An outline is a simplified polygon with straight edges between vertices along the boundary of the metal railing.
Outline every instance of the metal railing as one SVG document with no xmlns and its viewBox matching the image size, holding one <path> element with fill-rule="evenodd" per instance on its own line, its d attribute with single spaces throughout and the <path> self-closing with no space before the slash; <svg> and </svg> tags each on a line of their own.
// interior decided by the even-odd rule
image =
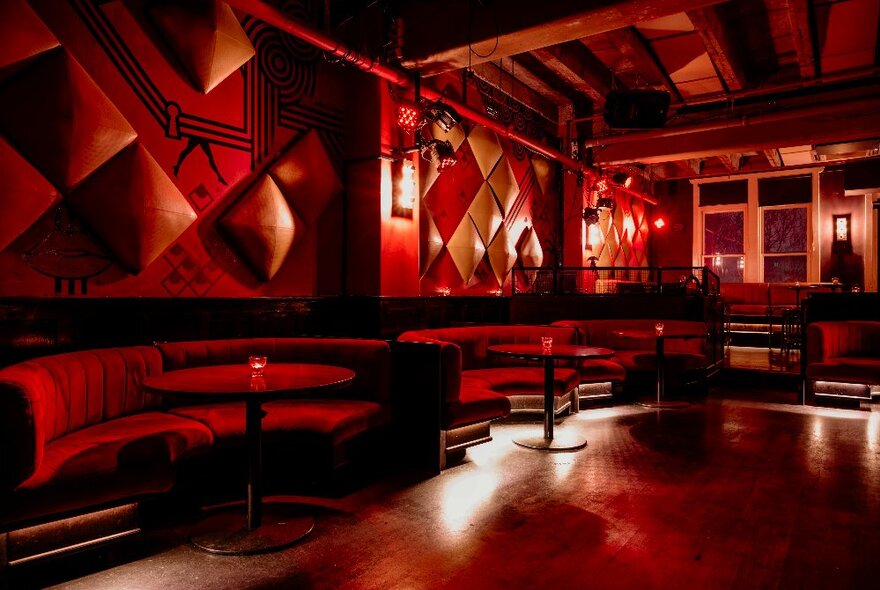
<svg viewBox="0 0 880 590">
<path fill-rule="evenodd" d="M 513 270 L 511 283 L 512 295 L 528 294 L 579 295 L 645 294 L 684 295 L 692 294 L 718 295 L 720 286 L 720 278 L 708 267 L 671 266 L 667 267 L 518 267 Z"/>
</svg>

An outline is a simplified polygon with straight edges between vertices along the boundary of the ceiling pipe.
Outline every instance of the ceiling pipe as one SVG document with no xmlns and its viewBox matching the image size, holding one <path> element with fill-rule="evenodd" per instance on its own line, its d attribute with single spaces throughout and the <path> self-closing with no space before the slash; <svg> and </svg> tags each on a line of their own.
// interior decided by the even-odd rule
<svg viewBox="0 0 880 590">
<path fill-rule="evenodd" d="M 390 67 L 370 57 L 356 51 L 305 22 L 290 16 L 262 0 L 226 0 L 227 4 L 249 14 L 334 56 L 347 63 L 396 85 L 409 89 L 413 89 L 413 82 L 409 74 L 396 68 Z M 536 152 L 574 171 L 590 175 L 597 175 L 596 169 L 575 160 L 557 150 L 542 144 L 518 132 L 511 126 L 506 126 L 461 102 L 452 99 L 429 87 L 421 86 L 421 95 L 429 100 L 436 101 L 441 100 L 453 108 L 462 116 Z M 655 198 L 620 187 L 624 191 L 653 205 L 659 203 Z"/>
<path fill-rule="evenodd" d="M 824 86 L 880 76 L 880 66 L 872 66 L 868 67 L 853 68 L 819 76 L 744 90 L 707 95 L 671 104 L 669 108 L 671 111 L 693 106 L 710 104 L 727 105 L 739 99 L 757 97 L 766 97 L 778 93 L 802 89 L 816 89 Z M 577 123 L 595 120 L 603 118 L 603 113 L 594 114 L 592 115 L 570 119 L 569 123 Z"/>
<path fill-rule="evenodd" d="M 872 97 L 852 101 L 844 104 L 836 103 L 825 103 L 798 108 L 789 109 L 774 113 L 752 116 L 744 115 L 736 119 L 679 126 L 585 140 L 584 148 L 601 147 L 638 141 L 643 141 L 677 136 L 707 131 L 711 131 L 741 127 L 745 127 L 756 124 L 778 122 L 796 118 L 827 114 L 829 104 L 833 104 L 842 109 L 852 110 L 859 109 L 875 109 L 880 108 L 880 98 Z"/>
</svg>

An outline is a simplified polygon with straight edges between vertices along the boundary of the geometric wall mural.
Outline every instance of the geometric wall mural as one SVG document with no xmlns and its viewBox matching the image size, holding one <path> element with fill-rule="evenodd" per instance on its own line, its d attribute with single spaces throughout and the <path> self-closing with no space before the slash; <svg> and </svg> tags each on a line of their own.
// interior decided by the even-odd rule
<svg viewBox="0 0 880 590">
<path fill-rule="evenodd" d="M 319 268 L 341 268 L 339 241 L 346 100 L 344 91 L 351 73 L 325 61 L 319 50 L 217 0 L 190 2 L 108 2 L 97 0 L 3 0 L 0 7 L 0 129 L 3 176 L 0 187 L 0 296 L 65 295 L 180 297 L 302 295 L 340 292 L 342 273 L 318 273 Z M 286 13 L 323 29 L 323 3 L 312 0 L 289 0 L 282 5 Z M 268 201 L 246 197 L 242 191 L 268 172 L 269 166 L 281 192 Z M 241 247 L 249 238 L 233 237 L 236 218 L 259 218 L 265 212 L 267 219 L 257 221 L 258 247 Z M 296 264 L 280 264 L 293 256 Z"/>
<path fill-rule="evenodd" d="M 516 265 L 544 264 L 544 249 L 555 252 L 557 242 L 556 217 L 558 194 L 555 173 L 557 165 L 539 156 L 518 150 L 513 143 L 485 127 L 463 122 L 446 134 L 435 125 L 427 128 L 426 135 L 450 141 L 456 150 L 457 164 L 438 175 L 434 166 L 426 163 L 419 167 L 422 210 L 420 214 L 421 290 L 422 294 L 495 294 L 509 285 L 511 269 Z M 533 236 L 525 253 L 516 249 L 520 236 Z"/>
</svg>

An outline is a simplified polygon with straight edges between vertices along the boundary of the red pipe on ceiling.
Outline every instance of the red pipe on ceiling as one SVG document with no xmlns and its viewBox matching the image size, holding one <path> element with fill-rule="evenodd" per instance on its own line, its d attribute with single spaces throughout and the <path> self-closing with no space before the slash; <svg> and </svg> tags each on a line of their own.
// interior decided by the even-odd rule
<svg viewBox="0 0 880 590">
<path fill-rule="evenodd" d="M 262 0 L 226 0 L 226 3 L 315 46 L 347 63 L 396 85 L 409 89 L 413 89 L 413 81 L 407 73 L 381 63 L 350 48 L 307 23 L 292 17 Z M 432 101 L 441 100 L 453 108 L 464 117 L 530 149 L 575 171 L 587 174 L 596 174 L 595 169 L 585 165 L 548 146 L 543 145 L 509 127 L 462 103 L 445 96 L 430 87 L 421 86 L 421 95 Z M 658 203 L 653 197 L 626 190 L 624 191 L 653 205 Z"/>
</svg>

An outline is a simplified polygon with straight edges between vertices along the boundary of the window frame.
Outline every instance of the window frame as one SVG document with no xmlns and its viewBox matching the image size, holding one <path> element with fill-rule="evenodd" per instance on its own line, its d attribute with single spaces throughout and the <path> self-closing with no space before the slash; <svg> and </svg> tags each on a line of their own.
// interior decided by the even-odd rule
<svg viewBox="0 0 880 590">
<path fill-rule="evenodd" d="M 804 255 L 806 258 L 806 276 L 802 281 L 811 283 L 812 253 L 811 245 L 813 242 L 813 235 L 812 220 L 813 218 L 812 203 L 798 203 L 794 204 L 759 206 L 759 213 L 760 223 L 758 224 L 759 252 L 759 264 L 760 278 L 762 282 L 767 282 L 764 275 L 765 269 L 765 262 L 767 257 L 795 256 Z M 806 210 L 806 230 L 805 251 L 801 252 L 775 252 L 769 253 L 764 251 L 764 213 L 768 210 L 797 209 L 795 208 L 801 208 Z"/>
</svg>

